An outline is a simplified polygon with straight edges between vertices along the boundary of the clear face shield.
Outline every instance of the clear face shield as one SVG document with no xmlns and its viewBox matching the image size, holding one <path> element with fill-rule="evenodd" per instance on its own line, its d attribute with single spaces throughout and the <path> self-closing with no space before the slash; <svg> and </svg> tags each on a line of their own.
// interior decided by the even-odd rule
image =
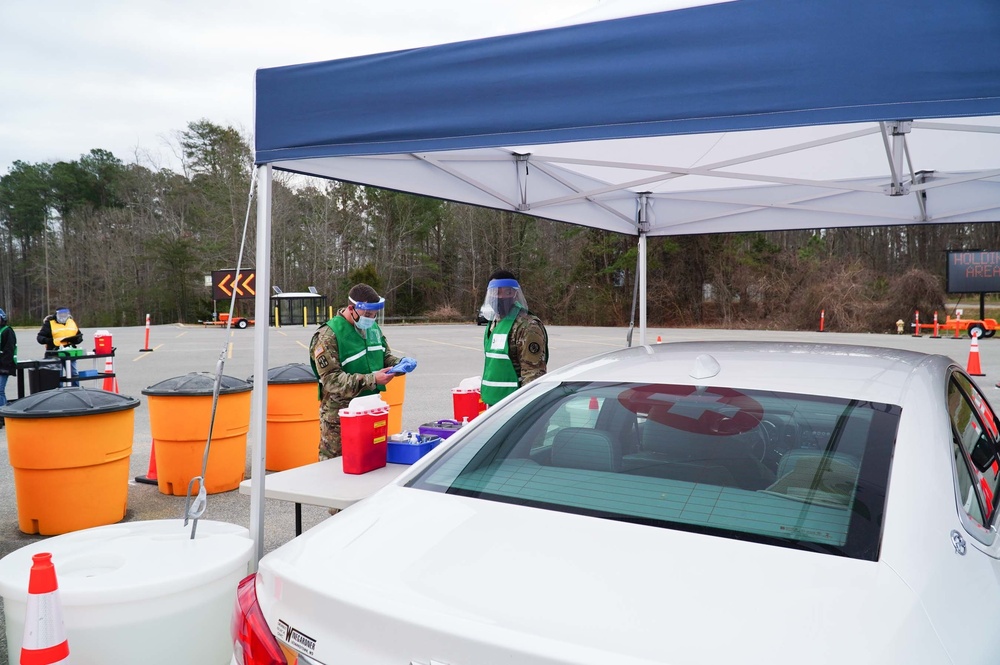
<svg viewBox="0 0 1000 665">
<path fill-rule="evenodd" d="M 517 306 L 527 310 L 527 305 L 522 291 L 517 281 L 513 279 L 498 279 L 489 281 L 482 310 L 484 316 L 489 320 L 500 320 L 504 318 Z"/>
<path fill-rule="evenodd" d="M 71 318 L 72 318 L 70 310 L 66 308 L 56 309 L 55 316 L 56 321 L 60 324 L 64 324 Z"/>
<path fill-rule="evenodd" d="M 380 298 L 378 302 L 358 302 L 348 297 L 349 302 L 353 307 L 355 312 L 358 316 L 355 326 L 361 330 L 366 330 L 372 327 L 384 309 L 385 303 L 385 298 Z"/>
</svg>

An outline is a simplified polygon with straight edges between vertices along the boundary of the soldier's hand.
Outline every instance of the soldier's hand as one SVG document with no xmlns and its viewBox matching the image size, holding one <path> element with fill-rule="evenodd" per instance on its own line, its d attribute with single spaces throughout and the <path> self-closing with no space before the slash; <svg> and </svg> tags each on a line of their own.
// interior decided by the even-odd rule
<svg viewBox="0 0 1000 665">
<path fill-rule="evenodd" d="M 376 383 L 379 385 L 385 385 L 394 378 L 395 374 L 388 371 L 388 369 L 384 369 L 376 372 L 375 375 Z"/>
</svg>

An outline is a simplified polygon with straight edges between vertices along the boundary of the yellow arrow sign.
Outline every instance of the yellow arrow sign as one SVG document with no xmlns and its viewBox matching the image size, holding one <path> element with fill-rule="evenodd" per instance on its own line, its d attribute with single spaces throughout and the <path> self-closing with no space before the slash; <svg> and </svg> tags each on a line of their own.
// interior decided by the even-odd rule
<svg viewBox="0 0 1000 665">
<path fill-rule="evenodd" d="M 242 284 L 243 290 L 244 288 L 249 295 L 255 295 L 255 291 L 252 284 L 255 279 L 255 272 L 250 272 L 245 279 Z"/>
<path fill-rule="evenodd" d="M 212 275 L 213 283 L 213 299 L 219 299 L 230 298 L 235 294 L 237 298 L 252 298 L 256 295 L 255 286 L 256 270 L 241 271 L 213 271 Z"/>
</svg>

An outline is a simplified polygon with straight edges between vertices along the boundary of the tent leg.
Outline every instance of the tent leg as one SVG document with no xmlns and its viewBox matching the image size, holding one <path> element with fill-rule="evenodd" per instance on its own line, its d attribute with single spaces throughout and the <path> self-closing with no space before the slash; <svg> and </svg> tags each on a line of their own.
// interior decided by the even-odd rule
<svg viewBox="0 0 1000 665">
<path fill-rule="evenodd" d="M 270 282 L 270 246 L 271 242 L 270 225 L 272 198 L 272 168 L 268 165 L 258 166 L 256 277 L 258 287 L 255 296 L 255 320 L 260 323 L 254 327 L 254 383 L 251 408 L 251 476 L 252 480 L 250 530 L 254 545 L 250 564 L 251 572 L 256 572 L 258 563 L 263 554 L 264 542 L 264 508 L 266 435 L 267 390 L 269 319 L 269 302 L 267 286 Z"/>
<path fill-rule="evenodd" d="M 640 345 L 646 345 L 647 311 L 647 303 L 646 299 L 647 291 L 647 259 L 646 255 L 647 249 L 647 240 L 645 232 L 641 232 L 639 237 L 638 254 L 638 274 L 640 299 L 639 300 L 639 341 Z"/>
</svg>

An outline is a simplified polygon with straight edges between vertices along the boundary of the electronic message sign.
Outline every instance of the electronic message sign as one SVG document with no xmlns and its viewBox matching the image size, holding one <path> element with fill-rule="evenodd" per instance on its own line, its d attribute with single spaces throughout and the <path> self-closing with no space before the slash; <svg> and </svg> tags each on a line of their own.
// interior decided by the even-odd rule
<svg viewBox="0 0 1000 665">
<path fill-rule="evenodd" d="M 985 293 L 1000 292 L 1000 251 L 949 251 L 947 255 L 947 293 Z"/>
<path fill-rule="evenodd" d="M 255 269 L 246 269 L 238 273 L 234 270 L 220 270 L 212 271 L 212 278 L 213 300 L 230 300 L 235 292 L 237 299 L 250 299 L 255 297 Z"/>
</svg>

